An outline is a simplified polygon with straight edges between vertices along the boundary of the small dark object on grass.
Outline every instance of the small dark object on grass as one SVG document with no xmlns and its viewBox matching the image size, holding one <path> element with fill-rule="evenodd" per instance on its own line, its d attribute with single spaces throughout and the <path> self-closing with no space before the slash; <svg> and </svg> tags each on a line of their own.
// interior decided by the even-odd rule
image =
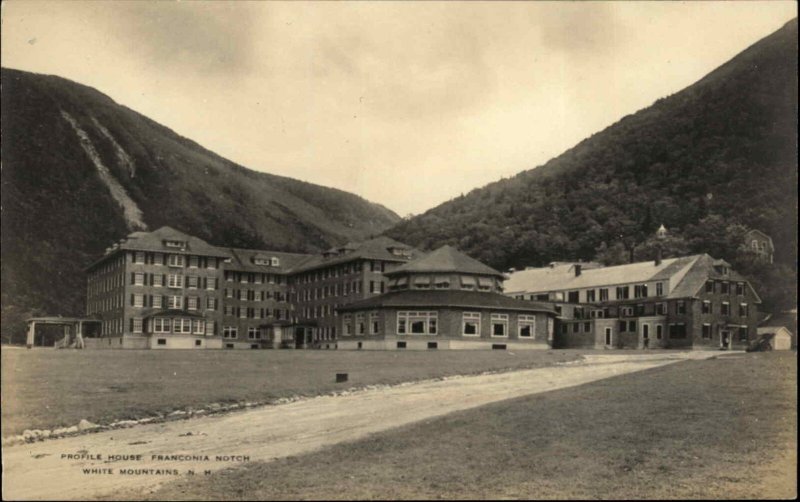
<svg viewBox="0 0 800 502">
<path fill-rule="evenodd" d="M 339 383 L 348 381 L 348 373 L 336 373 L 336 382 Z"/>
</svg>

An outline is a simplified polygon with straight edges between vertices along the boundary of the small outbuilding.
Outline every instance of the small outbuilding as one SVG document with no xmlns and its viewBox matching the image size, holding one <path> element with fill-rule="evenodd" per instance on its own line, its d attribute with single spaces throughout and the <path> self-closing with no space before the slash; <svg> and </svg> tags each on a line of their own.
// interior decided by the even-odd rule
<svg viewBox="0 0 800 502">
<path fill-rule="evenodd" d="M 796 325 L 797 327 L 796 311 L 777 314 L 769 317 L 760 324 L 757 330 L 759 343 L 769 347 L 769 350 L 791 350 L 797 348 Z"/>
</svg>

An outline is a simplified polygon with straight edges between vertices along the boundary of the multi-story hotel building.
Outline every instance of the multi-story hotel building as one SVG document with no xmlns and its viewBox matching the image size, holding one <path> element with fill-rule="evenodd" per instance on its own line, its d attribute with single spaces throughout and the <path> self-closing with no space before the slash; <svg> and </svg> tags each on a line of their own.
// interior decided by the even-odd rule
<svg viewBox="0 0 800 502">
<path fill-rule="evenodd" d="M 229 257 L 227 253 L 199 239 L 182 233 L 168 227 L 163 227 L 153 232 L 135 232 L 108 249 L 104 256 L 87 268 L 87 315 L 101 320 L 100 338 L 87 340 L 87 347 L 110 348 L 221 348 L 220 330 L 222 306 L 220 272 L 225 259 Z"/>
<path fill-rule="evenodd" d="M 335 347 L 337 307 L 377 295 L 387 289 L 383 273 L 420 255 L 417 251 L 392 239 L 381 237 L 332 249 L 317 255 L 216 247 L 168 226 L 152 232 L 134 232 L 107 250 L 104 256 L 87 268 L 87 314 L 101 321 L 100 338 L 86 339 L 87 347 L 110 348 L 190 348 Z"/>
<path fill-rule="evenodd" d="M 542 268 L 531 268 L 511 273 L 506 285 L 506 294 L 519 299 L 553 302 L 559 314 L 554 346 L 565 348 L 663 348 L 744 349 L 756 336 L 757 320 L 757 306 L 761 301 L 756 292 L 745 278 L 731 269 L 729 263 L 704 255 L 699 255 L 605 267 L 593 266 L 587 270 L 583 263 L 561 263 Z"/>
</svg>

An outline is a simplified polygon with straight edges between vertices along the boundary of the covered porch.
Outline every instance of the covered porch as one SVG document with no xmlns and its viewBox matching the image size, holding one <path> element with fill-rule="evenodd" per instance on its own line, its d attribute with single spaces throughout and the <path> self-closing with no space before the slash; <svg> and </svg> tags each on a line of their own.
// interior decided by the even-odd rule
<svg viewBox="0 0 800 502">
<path fill-rule="evenodd" d="M 36 317 L 27 319 L 27 333 L 26 344 L 27 348 L 32 348 L 38 344 L 38 346 L 51 346 L 58 348 L 75 348 L 80 349 L 85 348 L 84 337 L 95 337 L 100 331 L 101 321 L 97 319 L 64 317 L 56 316 L 58 317 Z M 57 339 L 50 345 L 47 341 L 47 337 L 43 334 L 37 338 L 36 327 L 41 325 L 52 326 L 63 326 L 63 337 Z"/>
</svg>

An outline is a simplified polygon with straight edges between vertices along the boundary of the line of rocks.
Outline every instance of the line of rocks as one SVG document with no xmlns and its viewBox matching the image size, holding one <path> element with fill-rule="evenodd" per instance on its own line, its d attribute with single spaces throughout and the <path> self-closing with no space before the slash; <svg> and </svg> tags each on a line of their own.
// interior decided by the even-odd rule
<svg viewBox="0 0 800 502">
<path fill-rule="evenodd" d="M 425 383 L 460 379 L 472 376 L 480 376 L 496 374 L 517 370 L 522 370 L 527 368 L 504 368 L 495 370 L 489 370 L 478 373 L 457 375 L 450 375 L 421 380 L 402 382 L 394 384 L 371 384 L 312 396 L 298 395 L 273 399 L 265 401 L 233 403 L 229 404 L 212 403 L 203 408 L 198 409 L 190 408 L 138 419 L 119 420 L 105 425 L 99 425 L 83 419 L 76 425 L 49 430 L 45 429 L 27 429 L 21 434 L 2 438 L 1 443 L 3 447 L 14 445 L 78 435 L 87 433 L 126 428 L 152 423 L 158 423 L 224 413 L 257 407 L 275 405 L 280 405 L 317 398 L 348 396 L 372 391 Z"/>
</svg>

